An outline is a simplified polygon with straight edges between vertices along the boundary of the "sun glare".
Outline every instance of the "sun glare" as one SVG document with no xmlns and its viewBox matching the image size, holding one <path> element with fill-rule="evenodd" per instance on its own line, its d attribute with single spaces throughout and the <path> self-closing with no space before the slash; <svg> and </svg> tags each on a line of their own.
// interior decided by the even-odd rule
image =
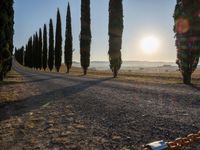
<svg viewBox="0 0 200 150">
<path fill-rule="evenodd" d="M 141 41 L 140 45 L 142 49 L 144 52 L 145 53 L 150 54 L 155 53 L 158 49 L 160 45 L 160 42 L 158 38 L 154 36 L 146 36 L 148 37 L 144 37 Z"/>
</svg>

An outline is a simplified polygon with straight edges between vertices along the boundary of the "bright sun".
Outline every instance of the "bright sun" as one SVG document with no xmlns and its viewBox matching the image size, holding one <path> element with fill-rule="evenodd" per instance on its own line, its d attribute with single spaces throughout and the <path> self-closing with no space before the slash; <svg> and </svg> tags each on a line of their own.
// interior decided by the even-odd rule
<svg viewBox="0 0 200 150">
<path fill-rule="evenodd" d="M 150 54 L 155 53 L 158 49 L 160 45 L 160 42 L 158 38 L 154 36 L 148 36 L 144 38 L 143 38 L 140 43 L 140 45 L 142 49 L 144 52 L 145 53 Z"/>
</svg>

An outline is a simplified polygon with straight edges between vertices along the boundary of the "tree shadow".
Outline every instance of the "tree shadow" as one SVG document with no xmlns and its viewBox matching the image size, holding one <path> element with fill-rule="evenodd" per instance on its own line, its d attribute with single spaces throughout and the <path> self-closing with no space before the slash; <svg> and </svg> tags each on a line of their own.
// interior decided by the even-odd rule
<svg viewBox="0 0 200 150">
<path fill-rule="evenodd" d="M 50 78 L 38 79 L 26 80 L 28 81 L 24 80 L 26 81 L 22 80 L 16 81 L 4 81 L 0 83 L 0 87 L 4 85 L 12 85 L 19 84 L 30 83 L 34 83 L 39 82 L 46 81 L 54 79 L 57 79 L 57 77 L 48 77 Z"/>
<path fill-rule="evenodd" d="M 4 103 L 0 104 L 0 121 L 2 121 L 11 118 L 9 117 L 20 116 L 37 108 L 41 107 L 47 103 L 57 101 L 59 101 L 59 99 L 66 98 L 75 94 L 82 92 L 91 87 L 99 84 L 105 81 L 112 79 L 113 78 L 104 78 L 106 79 L 102 79 L 87 81 L 82 81 L 82 82 L 75 85 L 69 86 L 52 91 L 42 94 L 34 96 L 29 97 L 24 99 L 18 100 L 20 101 L 14 102 Z"/>
<path fill-rule="evenodd" d="M 189 86 L 194 89 L 198 91 L 200 91 L 200 86 L 198 86 L 194 84 L 190 84 Z"/>
</svg>

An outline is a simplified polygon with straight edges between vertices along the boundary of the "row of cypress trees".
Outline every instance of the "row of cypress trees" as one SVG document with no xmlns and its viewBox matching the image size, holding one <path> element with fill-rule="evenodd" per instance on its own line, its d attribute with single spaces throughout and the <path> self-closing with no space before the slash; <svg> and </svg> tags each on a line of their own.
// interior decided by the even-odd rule
<svg viewBox="0 0 200 150">
<path fill-rule="evenodd" d="M 54 35 L 53 22 L 50 18 L 49 29 L 49 43 L 48 54 L 47 51 L 47 40 L 46 25 L 44 25 L 43 34 L 43 40 L 42 37 L 42 33 L 40 28 L 39 33 L 39 37 L 37 32 L 29 39 L 26 45 L 26 50 L 24 56 L 24 65 L 33 68 L 40 69 L 43 67 L 44 71 L 47 67 L 47 63 L 49 69 L 52 70 L 54 65 L 58 73 L 61 67 L 62 57 L 62 35 L 61 20 L 59 8 L 57 12 L 57 17 L 55 41 L 55 49 L 54 46 Z M 123 26 L 123 11 L 122 0 L 110 0 L 109 5 L 109 53 L 110 67 L 113 73 L 113 76 L 116 77 L 119 69 L 120 69 L 122 61 L 121 58 L 121 49 Z M 91 31 L 90 5 L 90 0 L 81 0 L 81 21 L 80 44 L 80 60 L 84 75 L 86 75 L 88 68 L 90 64 L 90 60 L 91 38 L 92 38 Z M 68 74 L 72 65 L 73 45 L 72 41 L 73 41 L 72 33 L 71 18 L 70 6 L 68 2 L 66 21 L 65 42 L 64 53 L 65 59 L 64 61 L 67 68 L 67 72 Z"/>
<path fill-rule="evenodd" d="M 15 55 L 16 59 L 19 63 L 31 68 L 40 69 L 41 71 L 42 67 L 45 71 L 46 70 L 48 66 L 51 72 L 54 67 L 56 68 L 57 72 L 59 72 L 61 66 L 62 56 L 62 37 L 61 18 L 60 13 L 58 8 L 57 12 L 57 16 L 55 40 L 54 37 L 54 32 L 53 21 L 54 20 L 50 19 L 49 26 L 49 46 L 48 48 L 47 41 L 47 27 L 45 23 L 43 29 L 43 34 L 41 29 L 40 27 L 39 32 L 37 32 L 32 36 L 29 39 L 25 47 L 26 47 L 24 51 L 24 47 L 15 50 Z M 72 61 L 72 36 L 71 17 L 70 6 L 68 2 L 67 16 L 66 19 L 66 34 L 65 43 L 65 63 L 69 72 L 70 67 L 71 69 Z"/>
<path fill-rule="evenodd" d="M 13 30 L 14 22 L 14 15 L 13 4 L 13 0 L 1 0 L 0 3 L 0 81 L 2 81 L 8 71 L 10 71 L 12 64 L 12 60 L 13 44 L 13 40 L 14 28 Z"/>
</svg>

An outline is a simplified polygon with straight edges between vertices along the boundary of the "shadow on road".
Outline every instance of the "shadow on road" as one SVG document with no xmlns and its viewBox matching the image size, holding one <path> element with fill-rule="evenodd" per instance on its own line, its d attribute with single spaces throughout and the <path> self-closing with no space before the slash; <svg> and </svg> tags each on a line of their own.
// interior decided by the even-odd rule
<svg viewBox="0 0 200 150">
<path fill-rule="evenodd" d="M 100 79 L 88 81 L 82 81 L 82 82 L 72 86 L 69 86 L 59 89 L 39 95 L 34 96 L 23 99 L 22 99 L 17 102 L 6 103 L 0 104 L 0 121 L 2 121 L 14 116 L 20 116 L 24 114 L 40 107 L 46 104 L 47 103 L 55 101 L 59 101 L 59 99 L 66 98 L 72 95 L 76 94 L 85 90 L 91 87 L 99 84 L 105 81 L 112 79 L 113 78 L 106 78 L 104 79 Z M 43 82 L 45 80 L 44 78 Z"/>
<path fill-rule="evenodd" d="M 190 87 L 198 91 L 200 91 L 200 86 L 194 85 L 196 84 L 191 84 Z"/>
</svg>

